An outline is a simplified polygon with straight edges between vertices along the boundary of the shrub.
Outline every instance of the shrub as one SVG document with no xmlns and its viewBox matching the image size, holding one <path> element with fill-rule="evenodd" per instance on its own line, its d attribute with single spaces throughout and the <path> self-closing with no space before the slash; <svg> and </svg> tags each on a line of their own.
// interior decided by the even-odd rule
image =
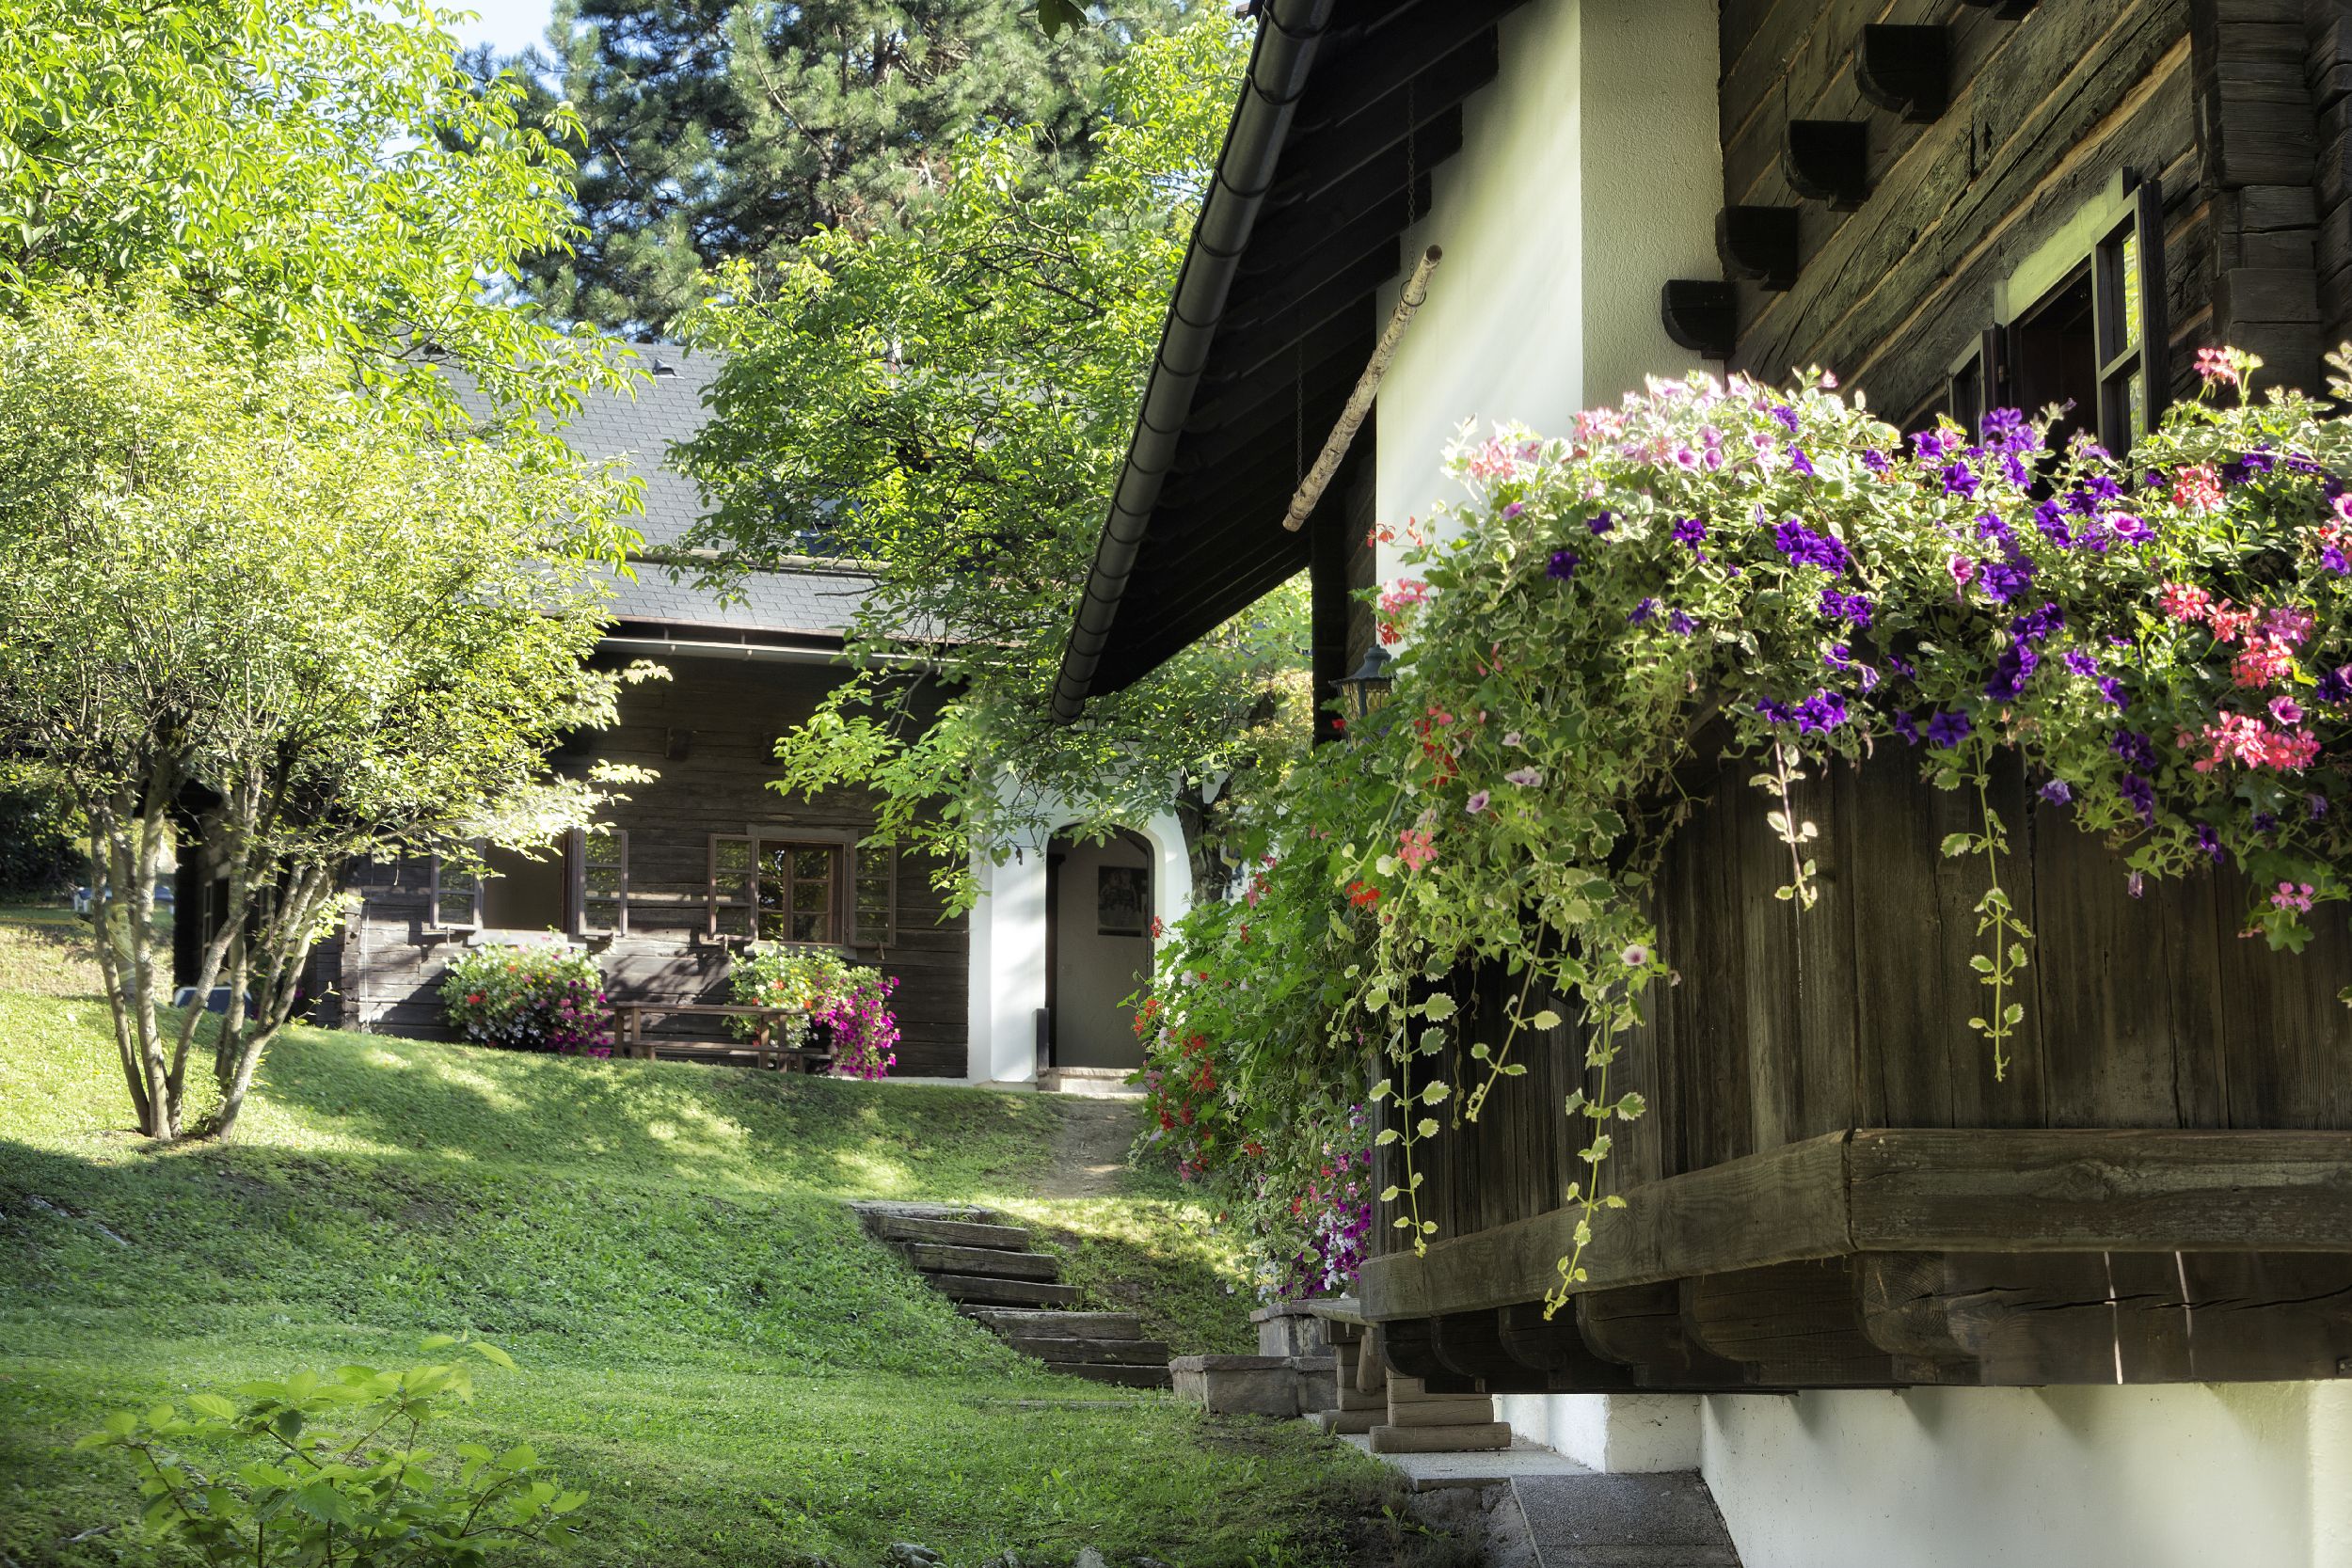
<svg viewBox="0 0 2352 1568">
<path fill-rule="evenodd" d="M 873 1080 L 883 1078 L 894 1064 L 900 1030 L 887 1004 L 899 982 L 871 967 L 855 965 L 834 950 L 818 947 L 756 944 L 736 958 L 730 976 L 732 997 L 740 1005 L 790 1008 L 802 1016 L 786 1021 L 792 1045 L 802 1044 L 810 1024 L 820 1023 L 831 1028 L 835 1074 Z M 738 1033 L 749 1036 L 757 1026 L 753 1020 L 736 1020 Z"/>
<path fill-rule="evenodd" d="M 467 950 L 450 963 L 439 991 L 448 1020 L 469 1041 L 511 1050 L 611 1056 L 614 1022 L 596 958 L 584 951 L 566 948 L 486 947 Z"/>
<path fill-rule="evenodd" d="M 167 1402 L 141 1414 L 119 1412 L 76 1445 L 80 1449 L 121 1449 L 137 1456 L 147 1529 L 192 1550 L 209 1565 L 333 1565 L 342 1568 L 472 1568 L 499 1548 L 528 1541 L 565 1546 L 574 1537 L 564 1519 L 588 1500 L 586 1493 L 562 1491 L 525 1444 L 498 1454 L 470 1441 L 454 1444 L 443 1477 L 428 1467 L 442 1456 L 417 1446 L 422 1431 L 472 1396 L 470 1370 L 463 1364 L 427 1364 L 394 1372 L 346 1365 L 329 1377 L 306 1370 L 279 1382 L 248 1382 L 230 1392 L 192 1394 L 186 1416 Z M 188 1444 L 253 1450 L 231 1468 L 203 1471 L 178 1450 Z M 514 1362 L 496 1346 L 476 1342 L 467 1348 L 510 1370 Z M 347 1433 L 331 1435 L 312 1422 L 318 1417 L 339 1417 Z M 428 1352 L 457 1342 L 442 1335 L 424 1342 Z"/>
</svg>

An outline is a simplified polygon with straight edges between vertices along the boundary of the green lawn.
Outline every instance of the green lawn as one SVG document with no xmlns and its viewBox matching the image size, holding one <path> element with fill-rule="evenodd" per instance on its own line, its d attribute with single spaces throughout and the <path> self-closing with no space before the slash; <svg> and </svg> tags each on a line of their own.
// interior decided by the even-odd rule
<svg viewBox="0 0 2352 1568">
<path fill-rule="evenodd" d="M 1161 1395 L 1132 1395 L 1049 1376 L 970 1325 L 854 1227 L 843 1197 L 960 1199 L 1001 1205 L 1055 1235 L 1101 1305 L 1139 1305 L 1180 1349 L 1232 1348 L 1248 1337 L 1234 1267 L 1178 1190 L 1145 1175 L 1114 1197 L 1056 1201 L 1032 1195 L 1063 1109 L 1056 1100 L 913 1085 L 870 1085 L 698 1067 L 547 1059 L 381 1037 L 298 1030 L 277 1048 L 234 1143 L 155 1150 L 130 1132 L 102 1003 L 0 991 L 0 1550 L 18 1564 L 150 1562 L 122 1462 L 66 1450 L 108 1411 L 308 1365 L 405 1364 L 424 1333 L 470 1330 L 506 1346 L 522 1370 L 488 1374 L 470 1418 L 490 1439 L 531 1441 L 594 1496 L 577 1561 L 619 1564 L 876 1563 L 891 1541 L 919 1540 L 963 1566 L 1009 1549 L 1051 1564 L 1091 1544 L 1118 1561 L 1144 1553 L 1187 1568 L 1295 1568 L 1338 1560 L 1379 1532 L 1380 1483 L 1368 1465 L 1292 1425 L 1208 1419 Z"/>
</svg>

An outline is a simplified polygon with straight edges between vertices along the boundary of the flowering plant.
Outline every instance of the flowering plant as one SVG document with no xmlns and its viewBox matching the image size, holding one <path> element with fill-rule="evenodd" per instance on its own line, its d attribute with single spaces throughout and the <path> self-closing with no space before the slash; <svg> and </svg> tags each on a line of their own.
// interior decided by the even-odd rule
<svg viewBox="0 0 2352 1568">
<path fill-rule="evenodd" d="M 895 1063 L 900 1030 L 888 1004 L 899 982 L 871 967 L 855 965 L 832 948 L 765 943 L 752 945 L 736 958 L 730 970 L 730 991 L 737 1004 L 787 1009 L 787 1028 L 796 1045 L 803 1041 L 810 1024 L 824 1024 L 831 1032 L 835 1074 L 875 1080 L 884 1077 Z M 756 1020 L 737 1019 L 730 1022 L 738 1034 L 748 1037 L 758 1026 Z"/>
<path fill-rule="evenodd" d="M 2004 1069 L 2032 938 L 1996 878 L 2007 832 L 1988 789 L 1996 752 L 2019 758 L 2042 797 L 2122 849 L 2130 885 L 2234 863 L 2258 890 L 2242 925 L 2275 947 L 2301 949 L 2316 907 L 2347 897 L 2352 715 L 2352 424 L 2296 394 L 2246 395 L 2254 360 L 2224 349 L 2201 359 L 2208 388 L 2120 461 L 2088 439 L 2053 440 L 2057 415 L 1994 410 L 1976 436 L 1946 421 L 1905 439 L 1818 375 L 1783 393 L 1744 378 L 1659 383 L 1549 440 L 1516 428 L 1457 445 L 1452 466 L 1469 493 L 1444 527 L 1410 535 L 1406 578 L 1377 595 L 1381 632 L 1400 647 L 1393 693 L 1378 722 L 1295 771 L 1262 832 L 1261 896 L 1243 921 L 1225 906 L 1195 912 L 1168 946 L 1155 984 L 1156 1068 L 1195 1038 L 1218 1060 L 1233 1123 L 1218 1147 L 1284 1140 L 1289 1107 L 1342 1102 L 1375 1053 L 1373 1099 L 1393 1104 L 1380 1141 L 1401 1144 L 1400 1225 L 1423 1243 L 1412 1149 L 1523 1070 L 1512 1054 L 1522 1033 L 1559 1027 L 1553 996 L 1582 1013 L 1588 1076 L 1567 1110 L 1585 1123 L 1580 1248 L 1600 1206 L 1610 1126 L 1645 1107 L 1608 1073 L 1648 987 L 1672 974 L 1641 897 L 1688 805 L 1671 784 L 1696 735 L 1719 736 L 1726 759 L 1750 759 L 1789 862 L 1783 896 L 1802 911 L 1822 896 L 1816 833 L 1789 801 L 1807 768 L 1892 749 L 1936 786 L 1972 795 L 1977 825 L 1943 844 L 1984 877 L 1975 969 L 1989 994 L 1970 1027 Z M 1518 998 L 1486 1039 L 1463 1040 L 1447 975 L 1474 961 L 1509 973 Z"/>
<path fill-rule="evenodd" d="M 596 959 L 583 950 L 557 947 L 482 947 L 464 950 L 448 965 L 439 991 L 448 1022 L 469 1041 L 506 1049 L 609 1057 L 612 1050 L 613 1019 Z"/>
</svg>

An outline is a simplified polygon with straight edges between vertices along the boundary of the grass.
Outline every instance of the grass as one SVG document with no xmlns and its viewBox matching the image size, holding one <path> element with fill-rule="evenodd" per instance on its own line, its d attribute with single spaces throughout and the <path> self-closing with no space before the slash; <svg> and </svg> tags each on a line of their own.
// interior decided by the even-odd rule
<svg viewBox="0 0 2352 1568">
<path fill-rule="evenodd" d="M 406 1364 L 424 1333 L 470 1330 L 507 1347 L 522 1370 L 489 1374 L 462 1435 L 532 1443 L 593 1497 L 572 1561 L 618 1564 L 878 1563 L 892 1541 L 922 1541 L 960 1568 L 1010 1549 L 1029 1562 L 1067 1561 L 1081 1545 L 1196 1568 L 1311 1568 L 1377 1536 L 1381 1485 L 1368 1465 L 1295 1426 L 1209 1418 L 1168 1399 L 1054 1378 L 959 1317 L 899 1261 L 861 1238 L 840 1200 L 854 1196 L 976 1201 L 1007 1210 L 1055 1237 L 1095 1306 L 1134 1305 L 1183 1351 L 1246 1343 L 1248 1299 L 1229 1291 L 1236 1272 L 1179 1191 L 1145 1174 L 1110 1197 L 1056 1201 L 1034 1196 L 1063 1113 L 1057 1101 L 941 1087 L 846 1083 L 675 1065 L 589 1063 L 300 1029 L 278 1045 L 235 1141 L 159 1149 L 132 1134 L 101 1002 L 0 991 L 0 1554 L 21 1565 L 152 1562 L 124 1464 L 69 1448 L 110 1411 L 308 1366 Z"/>
<path fill-rule="evenodd" d="M 0 990 L 49 995 L 77 995 L 97 992 L 102 983 L 87 923 L 65 907 L 22 904 L 0 905 Z"/>
</svg>

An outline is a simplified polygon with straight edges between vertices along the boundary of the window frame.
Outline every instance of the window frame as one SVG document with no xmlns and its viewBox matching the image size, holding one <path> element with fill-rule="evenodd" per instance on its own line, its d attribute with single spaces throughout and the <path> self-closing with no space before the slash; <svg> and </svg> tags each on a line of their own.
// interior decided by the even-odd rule
<svg viewBox="0 0 2352 1568">
<path fill-rule="evenodd" d="M 1970 431 L 1979 435 L 1983 409 L 2015 405 L 2015 330 L 2087 270 L 2090 278 L 2097 405 L 2087 422 L 2104 448 L 2120 460 L 2127 455 L 2137 437 L 2155 429 L 2169 397 L 2166 360 L 2169 328 L 2166 305 L 2162 190 L 2159 181 L 2123 168 L 2100 196 L 2084 204 L 2057 232 L 2026 255 L 1994 291 L 1993 324 L 1977 347 L 1953 361 L 1947 391 L 1957 420 L 1963 377 L 1975 370 L 1983 391 Z M 2144 390 L 2137 419 L 2130 406 L 2129 389 L 2135 376 Z M 2130 308 L 2135 288 L 2139 298 L 2136 320 Z"/>
<path fill-rule="evenodd" d="M 858 831 L 754 823 L 741 832 L 708 834 L 705 890 L 707 939 L 733 944 L 772 940 L 848 951 L 887 947 L 895 942 L 897 914 L 896 851 L 865 847 Z M 771 853 L 820 848 L 829 855 L 828 937 L 823 940 L 766 937 L 760 930 L 760 887 Z M 789 913 L 793 880 L 787 876 L 779 906 Z M 743 846 L 740 862 L 723 864 L 729 846 Z M 742 891 L 722 893 L 723 882 L 749 879 Z M 727 930 L 731 911 L 740 911 L 740 928 Z"/>
<path fill-rule="evenodd" d="M 468 871 L 457 874 L 461 885 L 453 886 L 452 869 L 441 855 L 433 855 L 428 897 L 429 928 L 440 931 L 480 931 L 483 927 L 484 907 L 484 879 L 480 871 Z M 467 917 L 461 920 L 444 919 L 444 895 L 462 891 L 468 898 Z"/>
<path fill-rule="evenodd" d="M 629 896 L 629 832 L 624 828 L 572 829 L 566 842 L 567 874 L 572 933 L 579 937 L 628 935 Z M 609 895 L 596 893 L 591 886 L 591 872 L 605 870 L 617 871 L 616 891 Z M 613 843 L 613 858 L 606 862 L 590 860 L 591 836 L 600 836 Z M 609 924 L 594 918 L 599 906 L 609 906 L 612 914 Z"/>
</svg>

